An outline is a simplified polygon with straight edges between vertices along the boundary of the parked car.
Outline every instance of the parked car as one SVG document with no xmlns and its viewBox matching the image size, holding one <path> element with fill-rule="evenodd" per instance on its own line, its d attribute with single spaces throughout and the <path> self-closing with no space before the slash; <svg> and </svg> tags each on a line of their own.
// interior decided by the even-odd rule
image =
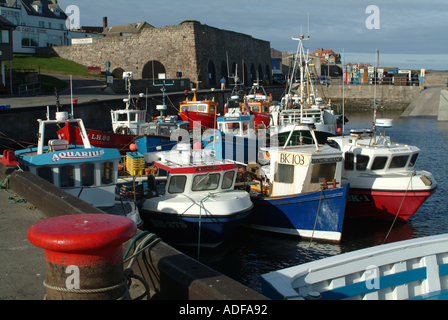
<svg viewBox="0 0 448 320">
<path fill-rule="evenodd" d="M 322 86 L 323 85 L 329 86 L 330 84 L 330 79 L 329 79 L 325 76 L 319 76 L 319 82 Z"/>
</svg>

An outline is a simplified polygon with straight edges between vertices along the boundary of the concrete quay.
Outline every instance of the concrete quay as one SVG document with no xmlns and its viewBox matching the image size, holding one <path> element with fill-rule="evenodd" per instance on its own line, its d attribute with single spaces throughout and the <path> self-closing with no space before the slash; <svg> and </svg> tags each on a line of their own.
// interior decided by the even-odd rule
<svg viewBox="0 0 448 320">
<path fill-rule="evenodd" d="M 9 175 L 8 184 L 8 189 L 0 188 L 0 250 L 0 300 L 42 300 L 46 293 L 46 288 L 42 285 L 45 278 L 45 269 L 44 250 L 34 246 L 27 240 L 27 232 L 32 225 L 38 222 L 49 218 L 71 214 L 94 213 L 104 213 L 85 202 L 67 193 L 44 180 L 28 172 L 12 171 L 12 167 L 6 167 L 0 162 L 0 181 Z M 150 289 L 149 300 L 268 300 L 264 296 L 185 255 L 162 241 L 159 241 L 139 255 L 132 267 L 134 273 L 146 280 Z M 130 291 L 131 298 L 135 298 L 144 292 L 144 286 L 134 279 Z M 129 248 L 132 239 L 123 244 L 123 253 Z M 20 202 L 21 199 L 26 199 L 26 202 Z"/>
</svg>

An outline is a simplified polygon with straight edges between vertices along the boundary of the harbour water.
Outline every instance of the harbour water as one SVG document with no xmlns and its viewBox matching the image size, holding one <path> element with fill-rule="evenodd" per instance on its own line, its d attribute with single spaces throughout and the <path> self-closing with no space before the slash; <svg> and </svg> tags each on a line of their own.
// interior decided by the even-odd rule
<svg viewBox="0 0 448 320">
<path fill-rule="evenodd" d="M 386 131 L 393 142 L 407 143 L 418 146 L 421 151 L 416 167 L 417 170 L 426 170 L 432 173 L 438 183 L 438 189 L 419 209 L 406 223 L 397 223 L 392 226 L 392 222 L 387 222 L 345 219 L 344 223 L 342 240 L 340 244 L 329 244 L 299 240 L 297 238 L 260 232 L 244 228 L 237 229 L 232 238 L 213 251 L 190 249 L 182 248 L 178 249 L 196 259 L 206 265 L 261 293 L 261 284 L 260 275 L 269 272 L 307 262 L 355 250 L 398 241 L 444 233 L 448 232 L 448 178 L 446 174 L 448 170 L 448 149 L 445 143 L 448 139 L 448 122 L 439 122 L 434 118 L 429 119 L 399 118 L 402 112 L 393 111 L 385 112 L 378 111 L 378 118 L 394 118 L 394 126 Z M 349 120 L 344 131 L 348 133 L 350 129 L 372 128 L 373 116 L 371 111 L 347 112 Z M 390 233 L 386 239 L 389 229 Z"/>
</svg>

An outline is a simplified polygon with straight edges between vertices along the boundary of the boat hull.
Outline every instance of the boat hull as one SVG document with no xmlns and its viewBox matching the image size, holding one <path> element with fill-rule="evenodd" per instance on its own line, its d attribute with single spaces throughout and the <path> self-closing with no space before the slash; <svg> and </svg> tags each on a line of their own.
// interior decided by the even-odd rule
<svg viewBox="0 0 448 320">
<path fill-rule="evenodd" d="M 118 134 L 111 132 L 107 132 L 96 130 L 88 129 L 88 137 L 90 141 L 91 145 L 100 148 L 118 148 L 122 156 L 131 151 L 129 145 L 139 136 L 133 135 Z M 82 137 L 81 139 L 79 128 L 68 124 L 67 123 L 64 127 L 57 131 L 58 138 L 67 140 L 71 144 L 82 145 Z"/>
<path fill-rule="evenodd" d="M 397 220 L 406 221 L 411 217 L 426 200 L 430 196 L 437 190 L 435 189 L 420 192 L 412 191 L 380 191 L 370 190 L 351 188 L 347 200 L 347 206 L 346 217 L 357 218 L 368 218 L 384 220 L 394 220 L 397 215 Z"/>
<path fill-rule="evenodd" d="M 263 125 L 267 128 L 270 124 L 271 118 L 269 114 L 259 112 L 251 111 L 254 115 L 255 116 L 254 121 L 254 125 L 256 130 L 258 127 L 258 125 Z"/>
<path fill-rule="evenodd" d="M 193 130 L 193 127 L 194 123 L 192 122 L 200 122 L 201 127 L 211 128 L 212 129 L 216 127 L 216 120 L 218 116 L 217 114 L 200 112 L 188 111 L 184 111 L 179 113 L 178 112 L 179 117 L 184 121 L 190 122 L 189 126 L 189 130 Z"/>
<path fill-rule="evenodd" d="M 157 135 L 144 136 L 134 135 L 118 134 L 111 132 L 107 132 L 88 129 L 88 136 L 92 146 L 100 148 L 115 148 L 119 149 L 121 155 L 126 155 L 127 152 L 131 152 L 130 145 L 135 142 L 137 145 L 138 151 L 142 153 L 149 152 L 153 152 L 163 150 L 171 150 L 177 142 L 170 141 L 169 137 Z M 79 128 L 67 125 L 57 132 L 59 138 L 67 140 L 71 144 L 82 145 L 82 137 L 81 139 Z M 157 150 L 160 145 L 161 149 Z"/>
<path fill-rule="evenodd" d="M 205 150 L 214 150 L 214 155 L 216 159 L 227 159 L 244 163 L 256 163 L 258 159 L 259 141 L 255 139 L 217 132 L 213 136 L 205 137 L 202 141 Z"/>
<path fill-rule="evenodd" d="M 261 281 L 262 293 L 270 299 L 281 300 L 299 300 L 308 299 L 312 291 L 315 298 L 317 293 L 323 300 L 417 300 L 447 299 L 446 278 L 448 273 L 447 252 L 448 238 L 447 234 L 406 240 L 354 251 L 302 264 L 261 275 Z"/>
<path fill-rule="evenodd" d="M 215 248 L 230 237 L 233 232 L 251 212 L 252 207 L 247 210 L 229 215 L 222 216 L 218 216 L 207 214 L 200 216 L 182 215 L 166 213 L 141 209 L 140 212 L 141 218 L 143 219 L 146 230 L 153 232 L 165 242 L 173 245 L 190 246 L 198 246 L 199 243 L 201 247 Z"/>
<path fill-rule="evenodd" d="M 341 239 L 346 200 L 348 193 L 349 185 L 345 184 L 343 187 L 329 190 L 310 192 L 296 195 L 268 198 L 270 197 L 262 198 L 252 197 L 254 208 L 246 226 L 259 230 L 298 236 L 302 238 L 311 238 L 324 241 L 339 243 Z"/>
</svg>

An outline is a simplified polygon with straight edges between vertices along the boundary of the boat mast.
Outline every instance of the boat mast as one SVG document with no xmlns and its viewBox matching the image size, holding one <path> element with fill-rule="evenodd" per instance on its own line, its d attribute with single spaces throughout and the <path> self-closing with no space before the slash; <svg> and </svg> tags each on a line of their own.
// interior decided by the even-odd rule
<svg viewBox="0 0 448 320">
<path fill-rule="evenodd" d="M 373 126 L 374 136 L 374 144 L 376 144 L 376 125 L 377 113 L 376 94 L 376 86 L 377 80 L 378 80 L 376 76 L 377 72 L 378 64 L 377 66 L 377 61 L 375 61 L 374 74 L 373 73 L 374 89 L 374 100 L 373 98 L 374 112 Z M 379 57 L 379 50 L 376 50 L 377 60 Z"/>
</svg>

